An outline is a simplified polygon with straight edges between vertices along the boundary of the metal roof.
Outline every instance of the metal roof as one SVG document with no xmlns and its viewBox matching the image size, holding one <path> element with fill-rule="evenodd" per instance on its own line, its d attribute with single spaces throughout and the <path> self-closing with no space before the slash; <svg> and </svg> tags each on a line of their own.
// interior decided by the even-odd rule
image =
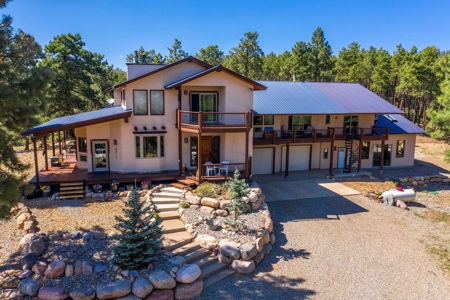
<svg viewBox="0 0 450 300">
<path fill-rule="evenodd" d="M 377 126 L 384 127 L 389 127 L 389 134 L 421 134 L 425 133 L 425 131 L 403 116 L 398 114 L 392 114 L 390 115 L 396 119 L 396 121 L 392 122 L 384 115 L 379 115 L 378 120 Z"/>
<path fill-rule="evenodd" d="M 403 114 L 403 111 L 392 105 L 382 98 L 357 83 L 322 83 L 275 81 L 259 81 L 268 87 L 267 90 L 259 92 L 254 94 L 254 110 L 256 114 Z"/>
<path fill-rule="evenodd" d="M 126 110 L 121 106 L 117 106 L 115 107 L 102 109 L 94 111 L 86 112 L 73 115 L 56 118 L 40 125 L 26 130 L 21 133 L 23 135 L 27 135 L 46 134 L 62 130 L 74 128 L 96 124 L 115 120 L 123 118 L 128 117 L 133 113 L 131 109 Z"/>
</svg>

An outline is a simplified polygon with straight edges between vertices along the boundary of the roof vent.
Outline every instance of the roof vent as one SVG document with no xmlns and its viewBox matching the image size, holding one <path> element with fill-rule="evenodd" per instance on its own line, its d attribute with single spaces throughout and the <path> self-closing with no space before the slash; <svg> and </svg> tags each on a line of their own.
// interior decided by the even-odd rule
<svg viewBox="0 0 450 300">
<path fill-rule="evenodd" d="M 135 55 L 134 54 L 134 59 L 135 63 L 139 63 L 138 56 L 138 51 L 134 51 Z"/>
<path fill-rule="evenodd" d="M 142 64 L 146 64 L 146 56 L 144 53 L 142 56 Z"/>
<path fill-rule="evenodd" d="M 293 82 L 296 82 L 297 80 L 296 76 L 296 72 L 294 72 L 293 75 Z"/>
<path fill-rule="evenodd" d="M 391 122 L 397 122 L 397 119 L 391 115 L 390 114 L 386 114 L 385 116 L 384 114 L 385 118 L 386 118 Z"/>
</svg>

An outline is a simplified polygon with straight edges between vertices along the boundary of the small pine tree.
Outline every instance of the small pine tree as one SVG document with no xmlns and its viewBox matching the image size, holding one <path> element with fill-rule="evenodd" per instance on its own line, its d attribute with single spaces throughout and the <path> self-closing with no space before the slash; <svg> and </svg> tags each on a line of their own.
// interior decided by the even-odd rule
<svg viewBox="0 0 450 300">
<path fill-rule="evenodd" d="M 121 232 L 113 238 L 119 240 L 119 245 L 115 246 L 113 250 L 114 256 L 112 260 L 113 264 L 129 269 L 137 268 L 143 266 L 153 260 L 160 252 L 160 243 L 162 239 L 163 229 L 159 226 L 161 221 L 155 220 L 151 220 L 155 212 L 141 200 L 138 192 L 134 190 L 131 196 L 125 204 L 125 208 L 123 209 L 124 217 L 115 216 L 117 223 L 114 227 Z"/>
<path fill-rule="evenodd" d="M 241 198 L 248 196 L 249 192 L 249 187 L 245 180 L 239 180 L 240 173 L 237 168 L 234 173 L 234 177 L 225 183 L 225 185 L 228 189 L 229 193 L 231 197 L 231 202 L 227 205 L 227 209 L 230 211 L 231 215 L 224 220 L 225 224 L 229 225 L 233 230 L 237 231 L 243 228 L 243 224 L 237 220 L 240 215 L 245 212 L 245 208 L 246 204 Z"/>
</svg>

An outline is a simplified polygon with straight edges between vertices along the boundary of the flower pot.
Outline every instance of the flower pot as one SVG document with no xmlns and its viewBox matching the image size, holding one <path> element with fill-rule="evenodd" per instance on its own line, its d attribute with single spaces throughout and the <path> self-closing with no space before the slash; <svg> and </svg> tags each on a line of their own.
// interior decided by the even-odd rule
<svg viewBox="0 0 450 300">
<path fill-rule="evenodd" d="M 43 197 L 50 197 L 51 193 L 51 190 L 49 189 L 45 189 L 47 190 L 43 190 Z"/>
<path fill-rule="evenodd" d="M 134 188 L 134 184 L 129 184 L 127 185 L 126 186 L 126 190 L 128 191 L 132 191 Z"/>
<path fill-rule="evenodd" d="M 213 231 L 217 230 L 218 225 L 219 221 L 217 220 L 211 219 L 213 220 L 206 220 L 205 223 L 208 229 L 209 230 Z"/>
<path fill-rule="evenodd" d="M 146 190 L 150 187 L 149 186 L 148 184 L 142 184 L 141 187 L 141 189 Z"/>
<path fill-rule="evenodd" d="M 111 185 L 111 189 L 114 193 L 115 192 L 118 190 L 118 185 Z"/>
</svg>

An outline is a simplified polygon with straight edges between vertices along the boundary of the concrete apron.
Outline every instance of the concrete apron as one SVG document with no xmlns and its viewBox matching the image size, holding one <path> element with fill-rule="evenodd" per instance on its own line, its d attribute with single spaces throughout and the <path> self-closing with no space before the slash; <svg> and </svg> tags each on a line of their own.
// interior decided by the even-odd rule
<svg viewBox="0 0 450 300">
<path fill-rule="evenodd" d="M 333 180 L 327 179 L 323 173 L 319 171 L 294 171 L 289 173 L 288 178 L 285 178 L 283 173 L 267 175 L 254 175 L 253 178 L 262 190 L 265 195 L 265 201 L 267 202 L 284 201 L 325 197 L 342 196 L 359 195 L 359 192 Z"/>
</svg>

